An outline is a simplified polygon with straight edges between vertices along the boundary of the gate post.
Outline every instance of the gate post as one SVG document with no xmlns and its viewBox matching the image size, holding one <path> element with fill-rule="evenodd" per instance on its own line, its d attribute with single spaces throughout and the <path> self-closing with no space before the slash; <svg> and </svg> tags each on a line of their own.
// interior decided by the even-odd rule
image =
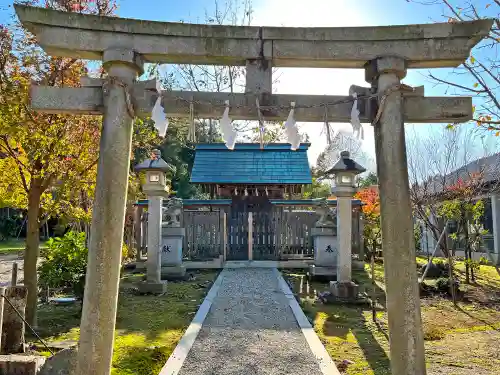
<svg viewBox="0 0 500 375">
<path fill-rule="evenodd" d="M 228 234 L 227 227 L 227 214 L 225 210 L 221 208 L 220 213 L 220 219 L 221 227 L 220 225 L 221 237 L 221 241 L 222 251 L 223 261 L 225 264 L 227 257 L 227 245 L 228 241 L 227 238 Z"/>
<path fill-rule="evenodd" d="M 253 213 L 249 211 L 248 216 L 248 260 L 251 261 L 253 260 Z"/>
</svg>

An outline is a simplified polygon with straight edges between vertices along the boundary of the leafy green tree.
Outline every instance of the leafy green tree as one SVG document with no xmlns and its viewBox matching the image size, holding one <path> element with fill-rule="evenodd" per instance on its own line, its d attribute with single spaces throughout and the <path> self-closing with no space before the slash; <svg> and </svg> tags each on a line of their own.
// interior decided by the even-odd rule
<svg viewBox="0 0 500 375">
<path fill-rule="evenodd" d="M 328 198 L 331 194 L 331 189 L 330 185 L 317 179 L 316 177 L 313 177 L 311 185 L 306 185 L 303 191 L 302 198 L 306 199 L 323 198 Z"/>
<path fill-rule="evenodd" d="M 467 179 L 458 179 L 456 183 L 446 188 L 446 198 L 440 206 L 438 211 L 441 216 L 448 220 L 455 221 L 458 225 L 457 232 L 450 235 L 456 241 L 462 240 L 464 244 L 465 259 L 466 267 L 466 283 L 475 282 L 475 271 L 479 264 L 473 260 L 472 251 L 478 251 L 482 241 L 483 235 L 487 233 L 484 229 L 481 222 L 484 215 L 485 208 L 483 200 L 476 198 L 483 185 L 483 180 L 481 174 L 472 175 Z"/>
<path fill-rule="evenodd" d="M 47 242 L 47 247 L 44 251 L 44 262 L 39 266 L 40 284 L 45 287 L 56 288 L 60 288 L 67 287 L 72 288 L 78 283 L 86 273 L 87 259 L 88 249 L 86 248 L 85 233 L 69 231 L 62 237 L 51 238 Z"/>
<path fill-rule="evenodd" d="M 27 318 L 30 323 L 36 325 L 36 312 L 38 292 L 37 265 L 39 250 L 39 228 L 52 215 L 68 211 L 68 207 L 74 207 L 73 202 L 79 199 L 76 193 L 84 189 L 90 189 L 95 180 L 101 120 L 93 116 L 82 116 L 52 115 L 34 112 L 29 105 L 29 87 L 32 83 L 58 87 L 79 85 L 80 76 L 87 73 L 86 65 L 81 61 L 75 59 L 51 57 L 42 52 L 31 35 L 16 22 L 0 28 L 0 151 L 4 157 L 2 164 L 10 169 L 0 176 L 1 204 L 27 209 L 27 234 L 24 261 L 25 284 L 28 289 Z M 63 10 L 97 14 L 111 14 L 115 8 L 114 1 L 84 1 L 58 0 L 41 2 L 31 1 L 27 3 Z"/>
<path fill-rule="evenodd" d="M 358 181 L 359 187 L 364 188 L 370 187 L 370 186 L 379 184 L 378 183 L 378 178 L 376 174 L 372 172 L 371 172 L 365 177 L 360 177 Z"/>
</svg>

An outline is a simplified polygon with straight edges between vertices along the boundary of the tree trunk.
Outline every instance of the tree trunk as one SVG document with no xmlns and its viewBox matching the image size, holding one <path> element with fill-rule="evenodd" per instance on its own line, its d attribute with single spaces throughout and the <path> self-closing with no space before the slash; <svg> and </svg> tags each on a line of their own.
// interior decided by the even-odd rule
<svg viewBox="0 0 500 375">
<path fill-rule="evenodd" d="M 469 285 L 470 281 L 474 281 L 474 273 L 472 265 L 471 267 L 472 261 L 472 255 L 470 243 L 470 237 L 468 223 L 467 219 L 465 219 L 464 224 L 464 232 L 465 248 L 466 258 L 468 261 L 468 269 L 470 277 L 470 280 L 468 275 L 466 281 Z"/>
<path fill-rule="evenodd" d="M 375 324 L 377 322 L 376 311 L 376 290 L 375 273 L 374 269 L 375 265 L 375 245 L 371 254 L 371 255 L 370 259 L 372 284 L 372 295 L 371 299 L 372 301 L 371 305 L 372 309 L 372 319 Z"/>
<path fill-rule="evenodd" d="M 39 253 L 40 231 L 39 219 L 40 207 L 40 202 L 42 190 L 40 184 L 37 180 L 32 180 L 28 196 L 27 228 L 26 241 L 26 249 L 24 255 L 24 284 L 28 290 L 26 313 L 27 320 L 32 326 L 36 326 L 37 320 L 36 314 L 38 297 L 37 268 L 37 262 Z"/>
<path fill-rule="evenodd" d="M 470 282 L 469 262 L 468 241 L 468 237 L 467 232 L 468 232 L 465 219 L 462 219 L 462 225 L 461 223 L 464 233 L 464 247 L 465 263 L 466 283 L 469 284 Z"/>
<path fill-rule="evenodd" d="M 448 274 L 449 279 L 449 283 L 450 291 L 452 296 L 452 300 L 454 305 L 457 305 L 456 291 L 455 287 L 454 278 L 454 274 L 453 269 L 454 269 L 452 256 L 451 255 L 451 251 L 449 251 L 448 246 L 447 236 L 445 236 L 443 240 L 444 240 L 444 246 L 446 249 L 446 255 L 448 259 L 449 275 Z"/>
</svg>

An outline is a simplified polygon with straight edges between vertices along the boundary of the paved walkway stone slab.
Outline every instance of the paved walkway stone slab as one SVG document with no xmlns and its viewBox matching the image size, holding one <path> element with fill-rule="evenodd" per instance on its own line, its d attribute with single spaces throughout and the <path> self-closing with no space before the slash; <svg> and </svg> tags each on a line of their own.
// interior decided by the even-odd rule
<svg viewBox="0 0 500 375">
<path fill-rule="evenodd" d="M 316 359 L 298 325 L 288 301 L 279 284 L 276 271 L 272 269 L 260 268 L 242 269 L 224 270 L 225 275 L 217 295 L 197 337 L 179 373 L 181 375 L 295 375 L 323 375 Z"/>
</svg>

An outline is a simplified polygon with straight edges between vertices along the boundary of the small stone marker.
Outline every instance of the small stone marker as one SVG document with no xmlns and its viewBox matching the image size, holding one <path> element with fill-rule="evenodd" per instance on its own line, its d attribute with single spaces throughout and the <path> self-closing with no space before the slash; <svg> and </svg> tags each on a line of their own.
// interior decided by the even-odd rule
<svg viewBox="0 0 500 375">
<path fill-rule="evenodd" d="M 41 356 L 27 355 L 20 355 L 13 354 L 9 355 L 0 355 L 0 374 L 13 375 L 39 375 L 39 370 L 45 361 L 45 357 Z"/>
<path fill-rule="evenodd" d="M 330 284 L 330 291 L 335 298 L 350 300 L 358 300 L 359 289 L 358 285 L 351 281 L 347 282 L 343 282 L 331 281 Z"/>
<path fill-rule="evenodd" d="M 12 265 L 12 271 L 11 282 L 11 286 L 16 286 L 18 283 L 18 263 L 16 262 L 15 261 Z"/>
<path fill-rule="evenodd" d="M 60 351 L 53 356 L 47 359 L 40 371 L 37 375 L 69 375 L 73 374 L 76 366 L 77 348 L 64 349 Z"/>
<path fill-rule="evenodd" d="M 6 300 L 4 304 L 4 310 L 2 328 L 1 350 L 0 351 L 3 354 L 22 353 L 25 349 L 24 347 L 25 325 L 22 319 L 9 303 Z M 22 286 L 6 287 L 5 297 L 11 302 L 14 307 L 21 315 L 24 319 L 28 291 L 26 287 Z"/>
<path fill-rule="evenodd" d="M 183 241 L 185 234 L 185 228 L 163 226 L 162 231 L 161 265 L 161 272 L 162 278 L 169 280 L 171 279 L 182 278 L 186 275 L 186 269 L 182 262 L 182 251 Z"/>
</svg>

